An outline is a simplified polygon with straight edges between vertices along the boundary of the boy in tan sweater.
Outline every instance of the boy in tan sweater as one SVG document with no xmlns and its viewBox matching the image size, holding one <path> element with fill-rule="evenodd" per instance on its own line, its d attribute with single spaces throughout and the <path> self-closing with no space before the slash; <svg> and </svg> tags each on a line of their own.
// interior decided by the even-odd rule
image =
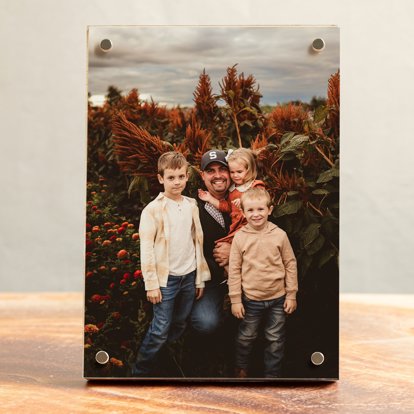
<svg viewBox="0 0 414 414">
<path fill-rule="evenodd" d="M 252 188 L 245 192 L 241 199 L 241 207 L 248 224 L 236 233 L 231 248 L 229 263 L 229 274 L 228 283 L 233 315 L 241 320 L 236 342 L 235 373 L 236 377 L 243 378 L 247 377 L 248 360 L 261 323 L 264 322 L 264 335 L 267 342 L 264 353 L 264 377 L 280 377 L 285 337 L 285 322 L 286 314 L 290 314 L 296 310 L 296 293 L 298 289 L 296 259 L 286 233 L 268 220 L 273 208 L 269 194 L 264 188 Z"/>
</svg>

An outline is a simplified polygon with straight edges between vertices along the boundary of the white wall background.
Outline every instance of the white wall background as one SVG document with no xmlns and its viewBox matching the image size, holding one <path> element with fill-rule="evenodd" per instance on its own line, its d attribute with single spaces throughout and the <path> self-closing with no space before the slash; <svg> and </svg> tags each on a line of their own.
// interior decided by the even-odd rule
<svg viewBox="0 0 414 414">
<path fill-rule="evenodd" d="M 316 0 L 312 1 L 246 0 L 172 1 L 110 0 L 0 0 L 0 191 L 0 291 L 79 291 L 83 290 L 84 217 L 86 165 L 86 72 L 87 68 L 86 25 L 215 24 L 219 25 L 284 24 L 335 24 L 341 27 L 341 289 L 345 292 L 414 292 L 413 238 L 414 220 L 414 141 L 413 126 L 414 68 L 413 37 L 414 2 L 407 0 L 386 1 L 382 0 Z"/>
</svg>

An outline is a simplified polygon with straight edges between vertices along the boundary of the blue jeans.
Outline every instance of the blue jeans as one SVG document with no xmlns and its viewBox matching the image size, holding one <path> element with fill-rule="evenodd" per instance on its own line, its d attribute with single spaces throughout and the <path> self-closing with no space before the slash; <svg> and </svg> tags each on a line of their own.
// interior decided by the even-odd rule
<svg viewBox="0 0 414 414">
<path fill-rule="evenodd" d="M 197 333 L 206 335 L 214 332 L 219 326 L 223 318 L 223 306 L 224 298 L 228 291 L 227 283 L 212 285 L 207 282 L 204 291 L 203 297 L 194 303 L 191 313 L 191 323 L 192 327 Z"/>
<path fill-rule="evenodd" d="M 186 327 L 187 319 L 191 311 L 195 297 L 195 271 L 183 276 L 174 276 L 168 275 L 167 287 L 160 287 L 162 298 L 161 302 L 153 305 L 153 318 L 145 337 L 141 345 L 132 374 L 134 376 L 145 376 L 149 374 L 153 368 L 156 357 L 163 345 L 167 342 L 171 343 L 178 339 L 183 333 Z"/>
<path fill-rule="evenodd" d="M 236 367 L 247 370 L 249 359 L 253 346 L 254 342 L 258 335 L 259 326 L 262 321 L 264 322 L 264 335 L 266 343 L 264 353 L 264 377 L 280 377 L 281 373 L 281 365 L 284 351 L 285 333 L 285 317 L 284 306 L 285 296 L 273 300 L 257 301 L 248 299 L 243 296 L 243 303 L 245 311 L 245 316 L 240 322 L 238 335 L 236 341 L 236 350 L 235 363 Z"/>
</svg>

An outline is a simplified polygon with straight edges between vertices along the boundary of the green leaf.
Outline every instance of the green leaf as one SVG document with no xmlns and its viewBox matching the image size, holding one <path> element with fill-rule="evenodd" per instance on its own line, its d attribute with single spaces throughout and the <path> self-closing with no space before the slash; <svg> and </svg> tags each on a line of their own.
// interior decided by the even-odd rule
<svg viewBox="0 0 414 414">
<path fill-rule="evenodd" d="M 323 235 L 319 234 L 319 236 L 309 245 L 305 246 L 305 248 L 309 256 L 310 255 L 311 256 L 318 252 L 323 246 L 325 242 L 325 238 Z"/>
<path fill-rule="evenodd" d="M 306 275 L 306 274 L 310 267 L 312 263 L 313 258 L 305 253 L 307 252 L 304 252 L 299 258 L 298 256 L 298 261 L 300 269 L 300 271 L 302 274 L 302 276 Z"/>
<path fill-rule="evenodd" d="M 331 249 L 324 250 L 321 255 L 318 264 L 318 268 L 321 268 L 327 263 L 334 257 L 336 256 L 336 252 L 334 248 L 329 248 Z"/>
<path fill-rule="evenodd" d="M 334 177 L 339 177 L 339 169 L 335 167 L 334 167 L 320 174 L 319 178 L 317 179 L 317 183 L 323 183 L 331 181 Z"/>
<path fill-rule="evenodd" d="M 294 136 L 296 134 L 293 132 L 290 132 L 286 133 L 282 136 L 281 143 L 282 146 Z"/>
<path fill-rule="evenodd" d="M 308 246 L 319 236 L 321 224 L 319 223 L 311 223 L 311 224 L 307 226 L 302 235 L 302 239 L 304 244 L 305 249 Z"/>
<path fill-rule="evenodd" d="M 282 146 L 281 153 L 292 152 L 294 152 L 303 147 L 303 144 L 309 141 L 309 137 L 304 135 L 296 135 L 293 137 L 288 141 L 286 141 L 287 143 L 285 147 Z"/>
<path fill-rule="evenodd" d="M 281 205 L 275 206 L 273 213 L 273 216 L 276 218 L 286 215 L 293 214 L 297 213 L 302 206 L 302 204 L 303 204 L 301 200 L 293 200 L 285 203 Z"/>
<path fill-rule="evenodd" d="M 317 189 L 312 191 L 312 194 L 319 195 L 326 195 L 330 193 L 328 190 L 324 189 Z"/>
<path fill-rule="evenodd" d="M 253 124 L 250 122 L 252 121 L 246 120 L 240 123 L 240 127 L 245 126 L 243 125 L 247 125 L 251 127 L 252 128 L 253 128 Z"/>
<path fill-rule="evenodd" d="M 318 123 L 324 120 L 326 117 L 328 113 L 328 108 L 323 106 L 321 106 L 317 108 L 314 113 L 314 122 L 317 123 Z"/>
</svg>

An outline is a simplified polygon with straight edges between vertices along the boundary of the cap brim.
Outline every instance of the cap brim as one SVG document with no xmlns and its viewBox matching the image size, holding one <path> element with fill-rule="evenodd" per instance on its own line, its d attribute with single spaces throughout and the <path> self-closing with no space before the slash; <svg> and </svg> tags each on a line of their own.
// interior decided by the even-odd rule
<svg viewBox="0 0 414 414">
<path fill-rule="evenodd" d="M 210 160 L 202 169 L 203 172 L 210 164 L 214 163 L 218 163 L 223 165 L 227 168 L 228 168 L 228 164 L 226 162 L 219 160 Z"/>
</svg>

